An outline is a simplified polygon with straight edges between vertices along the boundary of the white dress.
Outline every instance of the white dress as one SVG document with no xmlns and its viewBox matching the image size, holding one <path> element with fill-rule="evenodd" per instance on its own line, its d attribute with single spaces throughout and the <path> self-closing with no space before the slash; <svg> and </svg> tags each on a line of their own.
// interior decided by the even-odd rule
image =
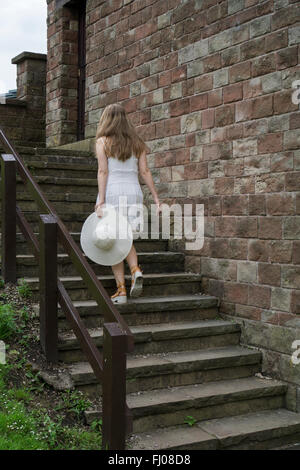
<svg viewBox="0 0 300 470">
<path fill-rule="evenodd" d="M 112 157 L 108 157 L 108 175 L 105 196 L 105 203 L 112 205 L 117 210 L 119 210 L 119 204 L 122 204 L 125 208 L 125 214 L 132 226 L 133 230 L 137 230 L 139 224 L 143 213 L 143 193 L 138 178 L 138 159 L 136 156 L 132 155 L 128 160 L 122 161 Z M 99 200 L 99 192 L 98 194 L 96 204 Z M 124 214 L 124 209 L 122 209 L 122 213 Z"/>
</svg>

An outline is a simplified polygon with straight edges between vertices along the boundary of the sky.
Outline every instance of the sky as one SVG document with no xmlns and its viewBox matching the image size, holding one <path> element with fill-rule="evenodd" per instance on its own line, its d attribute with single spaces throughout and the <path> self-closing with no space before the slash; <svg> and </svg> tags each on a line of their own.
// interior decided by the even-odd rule
<svg viewBox="0 0 300 470">
<path fill-rule="evenodd" d="M 17 66 L 11 64 L 11 59 L 17 55 L 24 51 L 43 53 L 47 53 L 47 27 L 46 23 L 47 11 L 47 4 L 46 0 L 0 0 L 0 93 L 4 93 L 11 89 L 16 89 L 16 70 Z"/>
</svg>

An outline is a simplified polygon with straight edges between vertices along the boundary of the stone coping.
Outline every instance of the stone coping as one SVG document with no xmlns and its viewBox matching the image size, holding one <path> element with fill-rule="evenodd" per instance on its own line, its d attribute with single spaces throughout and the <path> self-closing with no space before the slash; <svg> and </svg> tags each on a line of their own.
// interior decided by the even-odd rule
<svg viewBox="0 0 300 470">
<path fill-rule="evenodd" d="M 15 98 L 7 98 L 3 97 L 2 101 L 0 98 L 0 105 L 7 105 L 16 106 L 25 107 L 27 106 L 27 102 L 26 101 Z"/>
<path fill-rule="evenodd" d="M 67 7 L 75 5 L 78 5 L 78 0 L 56 0 L 55 5 L 55 10 L 58 10 L 60 8 L 67 6 Z"/>
<path fill-rule="evenodd" d="M 11 63 L 14 64 L 19 64 L 19 63 L 24 61 L 25 60 L 40 60 L 47 61 L 47 54 L 37 53 L 29 52 L 27 51 L 23 51 L 23 52 L 11 59 Z"/>
<path fill-rule="evenodd" d="M 71 143 L 53 147 L 53 148 L 58 149 L 65 150 L 63 149 L 70 150 L 77 150 L 81 151 L 94 152 L 95 140 L 95 138 L 89 138 L 87 139 Z"/>
</svg>

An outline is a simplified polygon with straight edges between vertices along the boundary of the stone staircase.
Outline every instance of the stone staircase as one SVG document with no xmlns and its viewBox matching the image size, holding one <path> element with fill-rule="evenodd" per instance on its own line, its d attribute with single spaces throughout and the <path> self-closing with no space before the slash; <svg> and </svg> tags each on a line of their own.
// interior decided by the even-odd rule
<svg viewBox="0 0 300 470">
<path fill-rule="evenodd" d="M 269 449 L 300 442 L 300 415 L 285 409 L 286 384 L 260 377 L 261 352 L 240 346 L 240 325 L 231 321 L 224 320 L 218 311 L 218 298 L 200 293 L 201 275 L 185 271 L 184 253 L 168 251 L 168 240 L 153 240 L 136 240 L 135 245 L 139 254 L 139 262 L 144 272 L 144 296 L 117 307 L 135 335 L 135 350 L 127 357 L 127 402 L 133 413 L 133 434 L 127 438 L 127 449 Z M 91 154 L 64 150 L 22 148 L 20 153 L 43 190 L 78 243 L 83 221 L 93 209 L 97 193 L 96 160 Z M 59 346 L 60 368 L 68 377 L 69 384 L 94 397 L 101 396 L 101 388 L 82 352 L 76 339 L 59 307 Z M 59 275 L 98 347 L 102 346 L 102 329 L 103 319 L 94 300 L 90 296 L 82 280 L 76 272 L 67 255 L 60 250 L 58 258 Z M 34 298 L 38 302 L 38 287 L 37 266 L 22 235 L 17 235 L 17 275 L 26 279 L 32 289 Z M 38 227 L 36 207 L 20 182 L 18 188 L 18 202 L 37 233 Z M 110 268 L 90 263 L 109 294 L 115 290 L 115 284 Z M 85 413 L 88 422 L 101 416 L 101 399 L 99 405 Z M 129 287 L 129 272 L 127 268 L 126 281 Z"/>
</svg>

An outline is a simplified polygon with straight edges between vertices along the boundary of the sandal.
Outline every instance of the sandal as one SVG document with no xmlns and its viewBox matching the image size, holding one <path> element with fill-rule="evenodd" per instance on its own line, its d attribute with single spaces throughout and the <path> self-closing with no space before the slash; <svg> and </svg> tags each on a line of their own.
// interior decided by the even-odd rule
<svg viewBox="0 0 300 470">
<path fill-rule="evenodd" d="M 117 285 L 117 291 L 111 297 L 112 302 L 116 304 L 126 303 L 127 301 L 127 297 L 125 284 L 121 284 Z"/>
<path fill-rule="evenodd" d="M 132 297 L 138 297 L 142 294 L 143 286 L 143 277 L 142 272 L 139 266 L 133 266 L 131 269 L 131 273 L 132 277 L 130 295 Z"/>
</svg>

